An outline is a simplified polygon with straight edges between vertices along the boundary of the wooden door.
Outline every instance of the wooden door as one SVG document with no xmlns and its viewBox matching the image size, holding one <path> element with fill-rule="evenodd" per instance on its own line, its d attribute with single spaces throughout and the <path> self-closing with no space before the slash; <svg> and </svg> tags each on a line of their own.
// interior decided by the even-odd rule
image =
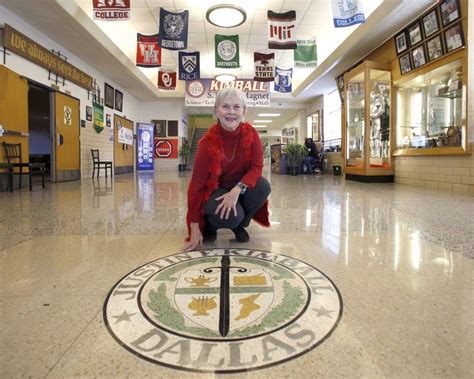
<svg viewBox="0 0 474 379">
<path fill-rule="evenodd" d="M 118 142 L 119 129 L 123 127 L 129 129 L 133 132 L 133 121 L 127 119 L 117 115 L 114 115 L 114 163 L 115 165 L 114 170 L 115 174 L 127 173 L 128 172 L 133 172 L 134 164 L 134 145 L 125 144 Z"/>
<path fill-rule="evenodd" d="M 80 142 L 79 138 L 80 128 L 80 116 L 79 114 L 80 104 L 79 100 L 59 92 L 55 92 L 54 100 L 55 108 L 54 153 L 54 170 L 53 181 L 58 182 L 63 181 L 80 179 Z"/>
</svg>

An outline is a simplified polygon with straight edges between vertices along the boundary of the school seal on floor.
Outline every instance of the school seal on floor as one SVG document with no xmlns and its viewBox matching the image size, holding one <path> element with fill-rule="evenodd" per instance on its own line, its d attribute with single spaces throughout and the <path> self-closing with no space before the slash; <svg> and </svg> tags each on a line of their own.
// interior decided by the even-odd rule
<svg viewBox="0 0 474 379">
<path fill-rule="evenodd" d="M 150 262 L 129 273 L 112 288 L 104 304 L 104 321 L 110 333 L 125 348 L 148 361 L 178 369 L 209 372 L 236 372 L 267 367 L 293 359 L 311 350 L 328 338 L 337 326 L 342 314 L 342 298 L 334 283 L 323 273 L 305 262 L 286 256 L 265 251 L 244 249 L 219 249 L 215 248 L 177 254 Z"/>
</svg>

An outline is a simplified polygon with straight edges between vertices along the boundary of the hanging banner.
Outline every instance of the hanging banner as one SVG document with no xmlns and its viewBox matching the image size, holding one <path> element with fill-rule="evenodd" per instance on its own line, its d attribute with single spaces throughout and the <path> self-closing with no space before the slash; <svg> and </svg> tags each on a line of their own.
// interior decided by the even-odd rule
<svg viewBox="0 0 474 379">
<path fill-rule="evenodd" d="M 176 71 L 172 70 L 167 70 L 161 69 L 158 73 L 158 88 L 162 90 L 175 90 L 176 87 L 177 75 Z"/>
<path fill-rule="evenodd" d="M 178 139 L 163 139 L 155 138 L 155 158 L 174 159 L 178 158 Z"/>
<path fill-rule="evenodd" d="M 93 20 L 110 21 L 124 21 L 130 19 L 130 0 L 92 0 L 93 6 Z"/>
<path fill-rule="evenodd" d="M 292 73 L 293 69 L 292 68 L 286 69 L 284 69 L 276 67 L 276 72 L 274 84 L 274 91 L 285 93 L 290 93 L 292 90 Z"/>
<path fill-rule="evenodd" d="M 215 67 L 222 68 L 235 68 L 240 67 L 239 58 L 239 35 L 229 35 L 231 36 L 215 34 Z"/>
<path fill-rule="evenodd" d="M 136 158 L 137 170 L 154 170 L 154 162 L 153 158 L 154 154 L 154 136 L 153 138 L 154 124 L 137 123 L 137 156 Z"/>
<path fill-rule="evenodd" d="M 254 80 L 259 81 L 266 82 L 274 80 L 274 53 L 266 54 L 254 52 L 254 65 L 255 69 Z"/>
<path fill-rule="evenodd" d="M 248 106 L 270 106 L 270 98 L 269 83 L 256 81 L 249 79 L 238 79 L 228 83 L 223 83 L 213 79 L 200 79 L 202 80 L 186 81 L 185 98 L 185 106 L 214 106 L 215 98 L 217 93 L 220 89 L 229 87 L 238 89 L 245 93 L 247 107 Z"/>
<path fill-rule="evenodd" d="M 93 103 L 94 123 L 94 127 L 95 131 L 99 134 L 103 131 L 105 125 L 104 124 L 104 107 L 101 105 L 97 103 Z"/>
<path fill-rule="evenodd" d="M 358 0 L 332 0 L 332 5 L 334 24 L 336 28 L 349 26 L 361 23 L 365 23 L 365 18 L 361 2 Z"/>
<path fill-rule="evenodd" d="M 271 49 L 296 49 L 297 45 L 296 40 L 296 11 L 290 11 L 283 13 L 279 13 L 268 10 L 267 12 L 268 22 L 269 41 L 268 46 Z"/>
<path fill-rule="evenodd" d="M 313 68 L 317 67 L 317 50 L 316 39 L 302 40 L 297 40 L 297 49 L 294 50 L 294 68 Z"/>
<path fill-rule="evenodd" d="M 172 50 L 183 50 L 187 48 L 188 28 L 189 11 L 186 10 L 178 13 L 169 12 L 162 8 L 160 8 L 160 24 L 159 31 L 160 37 L 159 44 L 161 48 Z"/>
<path fill-rule="evenodd" d="M 200 79 L 200 53 L 196 51 L 197 52 L 184 52 L 180 51 L 178 55 L 179 69 L 179 80 L 193 80 Z"/>
<path fill-rule="evenodd" d="M 137 34 L 136 65 L 140 67 L 160 67 L 161 65 L 162 51 L 158 44 L 159 34 L 150 35 L 146 35 L 138 33 Z"/>
</svg>

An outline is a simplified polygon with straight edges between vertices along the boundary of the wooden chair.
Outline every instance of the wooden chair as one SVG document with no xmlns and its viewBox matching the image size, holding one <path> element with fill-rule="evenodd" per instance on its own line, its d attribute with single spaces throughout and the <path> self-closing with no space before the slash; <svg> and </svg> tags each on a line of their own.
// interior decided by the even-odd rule
<svg viewBox="0 0 474 379">
<path fill-rule="evenodd" d="M 45 188 L 45 163 L 38 163 L 22 162 L 22 150 L 21 143 L 13 144 L 4 142 L 2 143 L 4 150 L 5 155 L 7 162 L 7 164 L 14 168 L 18 168 L 20 170 L 17 172 L 13 172 L 13 175 L 19 175 L 19 188 L 23 187 L 22 186 L 22 180 L 23 168 L 28 169 L 28 173 L 24 172 L 29 175 L 29 190 L 32 191 L 32 174 L 38 174 L 42 175 L 42 188 Z M 10 188 L 10 192 L 13 192 L 13 182 L 10 178 L 9 184 Z"/>
<path fill-rule="evenodd" d="M 93 173 L 92 177 L 96 176 L 95 175 L 95 171 L 97 168 L 97 177 L 99 177 L 100 170 L 101 168 L 105 170 L 105 177 L 107 177 L 107 169 L 110 168 L 110 172 L 111 176 L 113 176 L 112 167 L 112 161 L 101 161 L 99 155 L 99 150 L 97 149 L 91 149 L 92 158 L 93 162 Z"/>
</svg>

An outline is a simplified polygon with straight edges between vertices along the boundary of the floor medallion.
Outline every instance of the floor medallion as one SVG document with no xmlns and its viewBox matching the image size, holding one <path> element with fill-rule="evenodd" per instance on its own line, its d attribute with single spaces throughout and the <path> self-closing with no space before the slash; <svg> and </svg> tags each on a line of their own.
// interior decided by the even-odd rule
<svg viewBox="0 0 474 379">
<path fill-rule="evenodd" d="M 244 249 L 207 249 L 165 257 L 148 263 L 129 273 L 111 289 L 104 306 L 104 318 L 106 326 L 114 338 L 125 348 L 148 361 L 178 369 L 208 372 L 237 372 L 267 367 L 293 359 L 311 350 L 328 338 L 337 326 L 342 315 L 342 298 L 334 283 L 323 273 L 305 262 L 283 255 L 265 251 Z"/>
</svg>

